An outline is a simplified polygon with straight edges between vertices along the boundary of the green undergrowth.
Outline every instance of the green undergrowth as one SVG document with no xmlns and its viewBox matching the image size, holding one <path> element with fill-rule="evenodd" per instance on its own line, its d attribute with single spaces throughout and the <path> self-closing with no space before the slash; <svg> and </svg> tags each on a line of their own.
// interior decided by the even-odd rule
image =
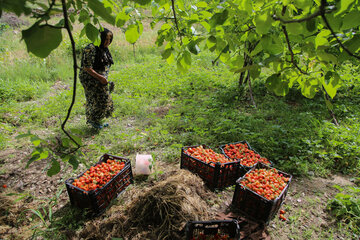
<svg viewBox="0 0 360 240">
<path fill-rule="evenodd" d="M 310 175 L 327 176 L 333 173 L 360 174 L 360 124 L 359 67 L 352 64 L 345 64 L 338 70 L 343 82 L 341 87 L 333 100 L 333 110 L 340 126 L 335 125 L 322 96 L 319 92 L 314 99 L 306 99 L 295 86 L 286 97 L 277 97 L 265 88 L 266 73 L 262 73 L 258 79 L 252 80 L 252 89 L 256 108 L 252 103 L 247 84 L 239 88 L 238 81 L 239 75 L 231 73 L 222 63 L 212 64 L 212 60 L 217 57 L 210 54 L 202 53 L 194 58 L 192 67 L 187 74 L 180 74 L 174 64 L 169 64 L 161 59 L 160 50 L 149 44 L 150 40 L 146 38 L 135 45 L 135 56 L 133 47 L 126 44 L 119 30 L 110 49 L 113 54 L 115 64 L 111 69 L 109 80 L 115 82 L 115 90 L 112 94 L 115 108 L 113 116 L 107 120 L 111 126 L 98 132 L 92 130 L 86 125 L 84 92 L 79 81 L 77 83 L 76 100 L 66 127 L 70 132 L 78 137 L 83 143 L 81 159 L 89 165 L 97 162 L 100 156 L 105 153 L 128 157 L 134 160 L 135 153 L 156 153 L 156 160 L 179 165 L 180 157 L 180 150 L 182 146 L 205 144 L 216 150 L 223 144 L 246 140 L 257 152 L 271 160 L 276 168 L 296 176 L 306 176 Z M 40 59 L 26 53 L 23 42 L 15 41 L 21 39 L 19 35 L 13 36 L 11 30 L 3 29 L 0 38 L 0 134 L 0 150 L 33 145 L 28 140 L 14 140 L 14 136 L 30 131 L 49 142 L 48 148 L 58 148 L 53 136 L 65 138 L 59 126 L 64 120 L 73 97 L 73 72 L 69 47 L 66 41 L 46 59 Z M 79 45 L 85 46 L 88 42 L 75 33 L 76 41 Z M 84 169 L 75 169 L 74 176 Z M 81 48 L 77 48 L 78 54 Z"/>
</svg>

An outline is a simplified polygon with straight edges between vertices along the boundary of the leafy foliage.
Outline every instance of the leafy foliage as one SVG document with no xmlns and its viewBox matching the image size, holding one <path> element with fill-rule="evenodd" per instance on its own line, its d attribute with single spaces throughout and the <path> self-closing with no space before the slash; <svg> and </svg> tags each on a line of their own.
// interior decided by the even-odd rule
<svg viewBox="0 0 360 240">
<path fill-rule="evenodd" d="M 340 191 L 332 200 L 328 202 L 327 208 L 339 219 L 346 223 L 355 234 L 360 234 L 360 193 L 360 188 L 355 186 L 349 186 L 344 189 L 339 186 L 335 185 L 334 187 Z"/>
</svg>

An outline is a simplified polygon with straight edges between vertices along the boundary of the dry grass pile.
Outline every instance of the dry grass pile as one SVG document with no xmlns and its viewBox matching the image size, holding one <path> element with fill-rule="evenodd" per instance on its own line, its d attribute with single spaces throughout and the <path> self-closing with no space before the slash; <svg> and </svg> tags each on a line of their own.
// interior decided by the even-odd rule
<svg viewBox="0 0 360 240">
<path fill-rule="evenodd" d="M 208 212 L 209 206 L 203 199 L 207 198 L 207 193 L 200 178 L 186 170 L 177 170 L 167 178 L 157 183 L 147 190 L 139 189 L 139 193 L 135 199 L 127 206 L 125 212 L 121 213 L 115 211 L 110 217 L 87 226 L 81 234 L 81 236 L 90 239 L 110 239 L 113 237 L 125 237 L 125 239 L 183 239 L 184 235 L 183 229 L 187 222 L 191 220 L 201 220 L 208 219 L 209 215 Z"/>
<path fill-rule="evenodd" d="M 6 196 L 7 192 L 0 192 L 0 236 L 4 237 L 4 239 L 20 239 L 26 236 L 30 236 L 32 232 L 27 229 L 30 227 L 26 226 L 24 229 L 22 225 L 27 225 L 28 223 L 23 213 L 25 209 L 24 205 L 20 203 L 15 201 L 16 197 L 11 195 L 7 195 Z"/>
</svg>

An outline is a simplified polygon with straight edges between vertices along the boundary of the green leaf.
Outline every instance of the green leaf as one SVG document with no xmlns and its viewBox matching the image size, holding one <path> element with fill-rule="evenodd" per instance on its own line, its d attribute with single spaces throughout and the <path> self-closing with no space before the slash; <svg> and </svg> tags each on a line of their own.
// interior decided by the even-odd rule
<svg viewBox="0 0 360 240">
<path fill-rule="evenodd" d="M 316 30 L 317 26 L 317 22 L 316 18 L 313 18 L 307 21 L 306 22 L 306 29 L 310 32 L 312 32 Z"/>
<path fill-rule="evenodd" d="M 322 30 L 319 34 L 318 33 L 315 39 L 315 47 L 318 48 L 320 46 L 325 46 L 329 45 L 328 41 L 326 37 L 330 35 L 331 34 L 330 30 L 324 29 L 326 30 Z"/>
<path fill-rule="evenodd" d="M 30 137 L 30 139 L 34 146 L 39 146 L 39 145 L 41 142 L 41 140 L 38 136 L 34 135 Z"/>
<path fill-rule="evenodd" d="M 205 2 L 203 1 L 199 1 L 201 2 L 196 3 L 196 6 L 199 8 L 205 8 L 209 5 Z"/>
<path fill-rule="evenodd" d="M 338 88 L 341 87 L 341 79 L 339 75 L 335 72 L 332 72 L 328 71 L 324 78 L 323 86 L 325 90 L 332 99 L 335 97 L 336 93 Z"/>
<path fill-rule="evenodd" d="M 190 52 L 186 51 L 184 51 L 178 59 L 177 62 L 177 67 L 179 71 L 183 73 L 187 72 L 191 65 L 191 56 Z"/>
<path fill-rule="evenodd" d="M 104 20 L 110 24 L 114 25 L 115 23 L 115 17 L 111 15 L 112 9 L 111 11 L 111 7 L 109 7 L 105 8 L 104 3 L 100 0 L 88 0 L 88 5 L 91 10 L 97 15 L 104 19 Z"/>
<path fill-rule="evenodd" d="M 100 32 L 99 31 L 95 26 L 90 23 L 87 23 L 85 27 L 85 31 L 87 38 L 93 42 L 95 44 L 93 45 L 99 46 L 101 42 L 100 36 Z"/>
<path fill-rule="evenodd" d="M 200 53 L 200 49 L 196 42 L 195 41 L 191 41 L 187 46 L 190 52 L 196 55 Z"/>
<path fill-rule="evenodd" d="M 306 79 L 302 84 L 301 87 L 301 91 L 304 96 L 311 99 L 312 98 L 315 96 L 318 89 L 318 83 L 317 79 L 311 78 L 310 79 Z"/>
<path fill-rule="evenodd" d="M 126 22 L 126 20 L 127 22 L 130 18 L 131 17 L 124 12 L 120 12 L 116 17 L 116 21 L 115 19 L 116 25 L 118 27 L 122 27 Z"/>
<path fill-rule="evenodd" d="M 244 57 L 240 55 L 236 55 L 236 57 L 232 58 L 230 62 L 230 71 L 235 71 L 242 68 L 244 64 Z"/>
<path fill-rule="evenodd" d="M 273 55 L 277 55 L 283 52 L 284 49 L 281 41 L 278 36 L 274 35 L 263 35 L 261 39 L 259 44 L 261 44 L 264 51 L 268 52 Z"/>
<path fill-rule="evenodd" d="M 52 163 L 51 168 L 47 171 L 47 175 L 51 177 L 54 175 L 55 175 L 60 172 L 60 164 L 57 160 L 53 160 Z"/>
<path fill-rule="evenodd" d="M 295 0 L 294 3 L 294 5 L 298 8 L 302 9 L 306 11 L 310 6 L 312 6 L 313 3 L 312 0 Z"/>
<path fill-rule="evenodd" d="M 3 9 L 7 11 L 15 13 L 18 17 L 19 16 L 24 13 L 26 15 L 30 14 L 31 12 L 31 8 L 27 7 L 26 0 L 1 0 L 0 3 L 0 18 L 2 15 L 2 11 Z"/>
<path fill-rule="evenodd" d="M 263 49 L 263 48 L 262 44 L 257 44 L 255 48 L 250 54 L 251 57 L 252 55 L 252 57 L 256 55 L 262 51 Z"/>
<path fill-rule="evenodd" d="M 340 6 L 339 11 L 337 11 L 335 15 L 336 15 L 336 16 L 341 14 L 345 12 L 346 10 L 347 12 L 347 10 L 351 4 L 355 2 L 355 0 L 341 0 L 340 2 L 339 0 Z"/>
<path fill-rule="evenodd" d="M 161 54 L 163 59 L 166 59 L 170 57 L 172 53 L 173 49 L 172 48 L 168 48 L 164 50 Z"/>
<path fill-rule="evenodd" d="M 82 139 L 79 137 L 75 135 L 71 135 L 73 134 L 69 135 L 80 145 L 82 145 Z M 71 142 L 75 147 L 76 145 L 72 140 Z"/>
<path fill-rule="evenodd" d="M 221 12 L 217 13 L 214 14 L 209 21 L 209 22 L 212 27 L 217 27 L 215 26 L 220 25 L 224 24 L 228 17 L 229 12 L 228 11 L 227 9 L 226 9 Z"/>
<path fill-rule="evenodd" d="M 29 132 L 25 134 L 22 134 L 18 135 L 14 138 L 16 139 L 19 139 L 27 137 L 30 137 L 35 136 Z"/>
<path fill-rule="evenodd" d="M 68 161 L 73 167 L 74 171 L 75 170 L 78 168 L 79 164 L 79 162 L 75 156 L 71 156 L 69 160 Z"/>
<path fill-rule="evenodd" d="M 42 152 L 41 152 L 38 160 L 46 159 L 49 155 L 49 152 L 48 151 L 44 151 Z"/>
<path fill-rule="evenodd" d="M 289 91 L 288 82 L 283 80 L 282 79 L 280 74 L 274 74 L 272 75 L 266 79 L 266 87 L 270 90 L 274 92 L 277 96 L 285 96 Z"/>
<path fill-rule="evenodd" d="M 263 13 L 265 14 L 260 14 L 256 15 L 255 20 L 256 32 L 259 34 L 264 34 L 268 33 L 271 27 L 271 19 L 269 14 L 267 13 Z"/>
<path fill-rule="evenodd" d="M 62 34 L 61 29 L 54 28 L 44 25 L 40 26 L 38 21 L 28 29 L 22 31 L 22 38 L 25 42 L 27 47 L 28 52 L 32 52 L 36 56 L 43 58 L 47 57 L 50 53 L 50 52 L 58 47 L 62 40 Z"/>
<path fill-rule="evenodd" d="M 244 10 L 247 14 L 251 15 L 253 10 L 252 1 L 250 0 L 240 0 L 236 2 L 239 4 L 239 10 Z"/>
<path fill-rule="evenodd" d="M 344 16 L 343 21 L 343 23 L 341 29 L 343 30 L 347 30 L 353 28 L 358 27 L 360 23 L 360 11 L 356 10 L 354 10 Z"/>
<path fill-rule="evenodd" d="M 344 43 L 345 46 L 353 53 L 357 52 L 360 48 L 360 34 L 358 34 L 354 36 L 349 40 L 345 42 Z"/>
<path fill-rule="evenodd" d="M 207 39 L 206 43 L 207 47 L 210 51 L 214 51 L 216 48 L 217 40 L 215 36 L 211 36 Z"/>
<path fill-rule="evenodd" d="M 299 23 L 290 23 L 286 25 L 287 31 L 291 34 L 298 35 L 302 34 L 304 29 L 303 30 L 303 25 Z"/>
<path fill-rule="evenodd" d="M 335 32 L 339 32 L 340 31 L 343 19 L 344 18 L 340 16 L 336 16 L 333 14 L 326 14 L 326 17 L 329 23 L 329 24 L 331 27 Z"/>
<path fill-rule="evenodd" d="M 319 58 L 321 61 L 330 62 L 334 64 L 337 64 L 338 62 L 337 58 L 332 54 L 324 52 L 325 51 L 317 51 L 317 54 Z"/>
<path fill-rule="evenodd" d="M 208 31 L 206 32 L 210 32 L 211 28 L 211 27 L 207 22 L 203 21 L 199 23 Z"/>
<path fill-rule="evenodd" d="M 138 29 L 138 26 L 134 24 L 130 25 L 129 25 L 125 33 L 126 40 L 130 43 L 133 44 L 137 41 L 140 36 Z"/>
<path fill-rule="evenodd" d="M 90 20 L 90 17 L 88 12 L 84 9 L 83 8 L 80 12 L 79 16 L 79 20 L 78 18 L 79 22 L 82 22 L 80 23 Z"/>
<path fill-rule="evenodd" d="M 38 154 L 33 154 L 32 156 L 28 161 L 26 166 L 24 167 L 27 168 L 28 168 L 31 163 L 40 159 L 40 154 L 36 153 Z"/>
</svg>

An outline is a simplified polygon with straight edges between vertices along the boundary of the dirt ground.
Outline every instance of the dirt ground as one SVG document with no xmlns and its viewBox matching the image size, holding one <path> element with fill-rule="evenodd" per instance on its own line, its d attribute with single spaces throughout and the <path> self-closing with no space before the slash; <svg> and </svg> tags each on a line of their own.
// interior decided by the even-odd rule
<svg viewBox="0 0 360 240">
<path fill-rule="evenodd" d="M 240 226 L 241 239 L 321 239 L 325 238 L 336 239 L 347 239 L 345 234 L 337 229 L 335 219 L 330 216 L 326 209 L 326 204 L 338 191 L 332 186 L 335 184 L 343 186 L 352 184 L 346 176 L 336 175 L 330 178 L 293 178 L 284 205 L 280 208 L 286 211 L 285 216 L 288 220 L 282 221 L 276 217 L 265 227 L 247 220 L 241 216 L 231 212 L 230 206 L 234 192 L 234 188 L 228 188 L 222 191 L 213 192 L 205 186 L 198 186 L 193 188 L 204 188 L 205 195 L 199 196 L 205 200 L 208 211 L 208 220 L 221 219 L 238 219 Z M 48 177 L 44 171 L 48 164 L 46 160 L 34 162 L 26 170 L 24 167 L 30 155 L 30 149 L 11 149 L 0 152 L 0 186 L 6 184 L 7 188 L 1 187 L 0 199 L 4 214 L 0 218 L 0 234 L 3 239 L 27 239 L 31 234 L 29 227 L 34 225 L 29 209 L 36 209 L 49 199 L 53 198 L 56 193 L 60 193 L 57 204 L 53 208 L 54 215 L 61 212 L 70 205 L 64 182 L 67 178 L 75 176 L 70 169 L 52 177 Z M 180 155 L 177 164 L 170 164 L 159 162 L 157 167 L 165 173 L 158 176 L 157 180 L 150 178 L 146 180 L 135 178 L 135 183 L 119 196 L 115 205 L 107 209 L 106 213 L 94 219 L 83 221 L 83 226 L 77 231 L 63 232 L 67 239 L 100 239 L 89 237 L 96 231 L 95 224 L 102 226 L 109 226 L 110 219 L 124 218 L 124 214 L 118 214 L 126 209 L 137 196 L 158 183 L 165 180 L 169 173 L 176 174 L 180 171 Z M 203 182 L 197 176 L 197 182 Z M 135 236 L 131 239 L 141 239 Z M 131 165 L 134 166 L 134 158 Z M 193 174 L 187 171 L 189 175 Z"/>
</svg>

